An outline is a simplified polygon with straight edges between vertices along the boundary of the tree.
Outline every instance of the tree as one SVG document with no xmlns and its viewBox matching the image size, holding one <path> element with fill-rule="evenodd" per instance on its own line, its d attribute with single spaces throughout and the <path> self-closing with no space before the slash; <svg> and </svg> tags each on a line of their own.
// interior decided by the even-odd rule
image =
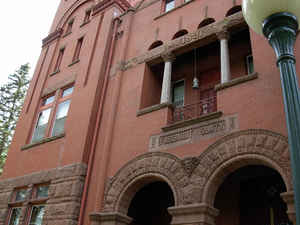
<svg viewBox="0 0 300 225">
<path fill-rule="evenodd" d="M 19 116 L 21 111 L 24 100 L 30 81 L 28 77 L 29 65 L 28 63 L 23 65 L 14 73 L 9 75 L 7 83 L 0 87 L 0 174 L 2 173 L 2 169 L 4 165 L 9 147 L 11 142 L 16 125 Z"/>
</svg>

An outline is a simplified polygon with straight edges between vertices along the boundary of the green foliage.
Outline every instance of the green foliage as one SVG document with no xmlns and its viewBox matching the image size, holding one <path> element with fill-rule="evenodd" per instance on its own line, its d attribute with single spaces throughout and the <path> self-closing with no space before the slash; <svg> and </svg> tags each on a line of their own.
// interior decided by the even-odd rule
<svg viewBox="0 0 300 225">
<path fill-rule="evenodd" d="M 7 83 L 0 87 L 0 174 L 1 174 L 7 155 L 8 150 L 11 142 L 16 125 L 19 116 L 21 111 L 24 100 L 29 84 L 29 80 L 28 76 L 29 66 L 28 64 L 24 64 L 14 73 L 9 75 Z"/>
</svg>

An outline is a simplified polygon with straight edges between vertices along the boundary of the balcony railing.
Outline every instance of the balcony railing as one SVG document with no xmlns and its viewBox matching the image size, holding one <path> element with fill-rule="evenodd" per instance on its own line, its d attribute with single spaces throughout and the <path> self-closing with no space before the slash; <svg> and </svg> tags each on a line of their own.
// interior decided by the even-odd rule
<svg viewBox="0 0 300 225">
<path fill-rule="evenodd" d="M 192 104 L 180 107 L 175 107 L 171 116 L 170 121 L 169 119 L 168 124 L 172 124 L 178 122 L 197 118 L 203 115 L 217 111 L 217 100 L 216 96 L 204 99 L 197 103 Z"/>
</svg>

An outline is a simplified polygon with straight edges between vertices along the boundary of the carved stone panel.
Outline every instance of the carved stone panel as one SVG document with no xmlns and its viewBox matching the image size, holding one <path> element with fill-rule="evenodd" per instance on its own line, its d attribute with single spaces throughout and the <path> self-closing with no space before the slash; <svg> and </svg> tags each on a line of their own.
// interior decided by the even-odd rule
<svg viewBox="0 0 300 225">
<path fill-rule="evenodd" d="M 195 125 L 190 126 L 174 130 L 175 131 L 164 132 L 157 135 L 150 136 L 149 151 L 158 151 L 180 146 L 185 144 L 197 142 L 201 140 L 225 135 L 238 130 L 238 119 L 237 115 L 230 115 L 232 116 L 227 116 L 217 119 L 199 123 Z"/>
</svg>

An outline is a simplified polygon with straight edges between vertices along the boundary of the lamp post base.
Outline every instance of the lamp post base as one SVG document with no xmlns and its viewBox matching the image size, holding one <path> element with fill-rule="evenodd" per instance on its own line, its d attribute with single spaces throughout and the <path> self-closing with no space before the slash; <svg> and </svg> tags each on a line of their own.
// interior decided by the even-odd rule
<svg viewBox="0 0 300 225">
<path fill-rule="evenodd" d="M 300 225 L 300 147 L 300 95 L 295 65 L 296 60 L 294 54 L 294 47 L 298 25 L 297 19 L 293 14 L 284 12 L 274 14 L 267 18 L 263 23 L 263 32 L 264 34 L 275 51 L 277 58 L 277 65 L 280 71 L 282 89 L 288 135 L 290 156 L 293 179 L 294 194 L 296 215 L 296 224 Z"/>
</svg>

